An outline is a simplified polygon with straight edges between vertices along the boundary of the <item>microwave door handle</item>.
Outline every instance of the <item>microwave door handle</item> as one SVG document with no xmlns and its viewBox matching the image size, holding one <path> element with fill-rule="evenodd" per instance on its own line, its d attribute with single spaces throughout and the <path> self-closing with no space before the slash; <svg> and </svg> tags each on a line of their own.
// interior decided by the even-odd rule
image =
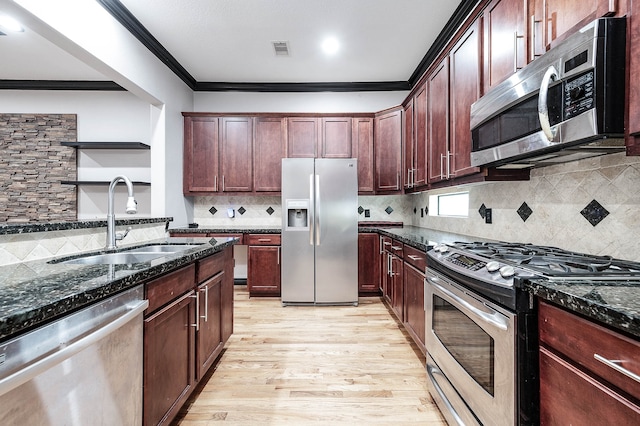
<svg viewBox="0 0 640 426">
<path fill-rule="evenodd" d="M 550 66 L 545 73 L 543 77 L 539 93 L 538 104 L 538 115 L 542 130 L 549 141 L 552 141 L 556 135 L 556 129 L 552 129 L 550 125 L 547 99 L 549 86 L 552 80 L 553 82 L 558 76 L 558 72 L 554 66 Z"/>
</svg>

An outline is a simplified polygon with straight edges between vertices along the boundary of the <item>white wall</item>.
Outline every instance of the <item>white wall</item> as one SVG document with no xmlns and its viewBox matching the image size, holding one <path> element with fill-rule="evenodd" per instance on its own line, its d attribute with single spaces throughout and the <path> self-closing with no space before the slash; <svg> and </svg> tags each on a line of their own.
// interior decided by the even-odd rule
<svg viewBox="0 0 640 426">
<path fill-rule="evenodd" d="M 387 92 L 331 92 L 309 93 L 256 93 L 234 92 L 194 92 L 194 111 L 203 112 L 264 112 L 285 113 L 289 112 L 298 113 L 355 113 L 359 112 L 368 113 L 376 112 L 399 105 L 407 95 L 408 91 L 391 91 Z"/>
</svg>

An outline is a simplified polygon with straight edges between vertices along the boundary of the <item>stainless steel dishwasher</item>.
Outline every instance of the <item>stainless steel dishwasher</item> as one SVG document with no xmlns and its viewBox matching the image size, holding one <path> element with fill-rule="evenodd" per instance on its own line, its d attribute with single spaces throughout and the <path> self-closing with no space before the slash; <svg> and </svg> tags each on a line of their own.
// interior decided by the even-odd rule
<svg viewBox="0 0 640 426">
<path fill-rule="evenodd" d="M 139 286 L 0 344 L 0 425 L 141 425 L 142 419 L 143 312 L 149 302 L 143 299 L 143 287 Z"/>
</svg>

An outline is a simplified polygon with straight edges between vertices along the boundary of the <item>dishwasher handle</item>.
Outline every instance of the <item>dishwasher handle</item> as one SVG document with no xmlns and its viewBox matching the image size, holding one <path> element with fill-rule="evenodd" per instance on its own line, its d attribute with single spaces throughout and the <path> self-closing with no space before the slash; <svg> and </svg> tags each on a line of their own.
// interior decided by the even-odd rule
<svg viewBox="0 0 640 426">
<path fill-rule="evenodd" d="M 122 315 L 96 331 L 61 349 L 46 357 L 39 360 L 0 380 L 0 396 L 5 394 L 25 383 L 51 368 L 106 337 L 129 322 L 144 311 L 149 305 L 148 300 L 143 300 L 136 303 L 127 305 L 129 310 Z"/>
</svg>

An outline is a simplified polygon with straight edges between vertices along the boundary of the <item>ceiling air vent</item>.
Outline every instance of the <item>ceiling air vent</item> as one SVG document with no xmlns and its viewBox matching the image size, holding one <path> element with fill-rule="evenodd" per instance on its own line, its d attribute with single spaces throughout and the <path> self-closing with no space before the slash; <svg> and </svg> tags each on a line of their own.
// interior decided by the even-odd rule
<svg viewBox="0 0 640 426">
<path fill-rule="evenodd" d="M 274 48 L 275 55 L 278 56 L 289 56 L 289 51 L 288 42 L 286 41 L 273 41 L 272 44 Z"/>
</svg>

